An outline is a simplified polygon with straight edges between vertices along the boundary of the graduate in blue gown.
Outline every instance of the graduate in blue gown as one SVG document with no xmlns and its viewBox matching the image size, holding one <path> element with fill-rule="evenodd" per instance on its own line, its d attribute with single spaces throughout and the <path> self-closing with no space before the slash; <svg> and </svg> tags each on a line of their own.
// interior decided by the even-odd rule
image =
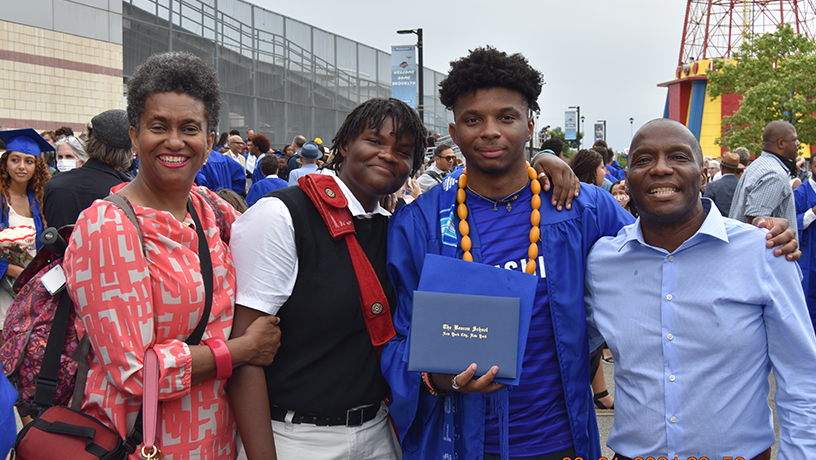
<svg viewBox="0 0 816 460">
<path fill-rule="evenodd" d="M 211 151 L 206 163 L 201 168 L 197 174 L 195 181 L 197 185 L 204 186 L 214 191 L 224 188 L 229 189 L 240 195 L 244 194 L 246 186 L 246 177 L 243 168 L 240 163 L 227 156 L 216 151 Z"/>
<path fill-rule="evenodd" d="M 392 389 L 391 412 L 400 435 L 406 459 L 439 458 L 452 449 L 462 458 L 471 459 L 482 458 L 485 430 L 486 396 L 478 393 L 467 394 L 455 392 L 441 398 L 421 390 L 419 374 L 407 372 L 407 336 L 410 325 L 412 294 L 419 282 L 420 270 L 427 252 L 461 259 L 463 250 L 450 242 L 460 240 L 457 224 L 447 227 L 457 229 L 454 235 L 444 234 L 439 220 L 449 222 L 455 209 L 456 181 L 461 173 L 457 172 L 396 213 L 390 222 L 388 246 L 388 271 L 397 293 L 398 305 L 393 315 L 397 337 L 384 346 L 382 358 L 383 372 Z M 583 282 L 586 253 L 594 241 L 604 235 L 613 235 L 623 226 L 633 222 L 634 218 L 619 206 L 609 194 L 597 187 L 585 187 L 570 209 L 558 212 L 548 204 L 551 195 L 542 195 L 541 222 L 542 253 L 550 294 L 551 313 L 560 351 L 558 358 L 576 453 L 586 458 L 596 458 L 600 453 L 589 379 L 587 330 L 583 307 Z M 470 226 L 470 236 L 474 243 L 473 257 L 476 262 L 482 261 L 479 247 L 485 244 Z M 445 425 L 450 425 L 449 418 L 453 426 L 453 436 L 444 436 Z M 454 446 L 447 439 L 457 439 Z"/>
<path fill-rule="evenodd" d="M 247 195 L 247 205 L 251 207 L 259 200 L 271 192 L 278 189 L 288 187 L 288 183 L 277 176 L 279 165 L 278 157 L 274 155 L 266 155 L 261 158 L 260 164 L 256 166 L 256 172 L 261 171 L 264 178 L 252 184 Z"/>
<path fill-rule="evenodd" d="M 398 298 L 393 318 L 396 336 L 382 348 L 382 371 L 392 390 L 391 413 L 401 439 L 405 459 L 449 458 L 475 460 L 546 455 L 550 458 L 599 458 L 601 454 L 589 374 L 589 340 L 583 303 L 585 260 L 590 247 L 599 237 L 612 235 L 635 220 L 606 191 L 594 186 L 585 186 L 570 208 L 557 212 L 550 193 L 535 193 L 525 156 L 525 147 L 533 131 L 537 97 L 540 92 L 540 75 L 519 55 L 510 56 L 491 48 L 473 50 L 470 56 L 452 64 L 452 71 L 440 86 L 440 99 L 455 115 L 449 131 L 468 162 L 466 171 L 458 171 L 395 213 L 389 224 L 387 269 Z M 414 291 L 418 286 L 427 253 L 463 260 L 467 248 L 474 262 L 520 271 L 533 264 L 529 271 L 538 278 L 530 328 L 523 360 L 520 384 L 509 391 L 492 382 L 493 367 L 477 380 L 472 366 L 458 375 L 433 373 L 425 376 L 406 370 Z M 480 282 L 452 272 L 444 281 L 461 286 Z M 565 166 L 564 161 L 548 154 L 538 156 Z M 472 247 L 462 247 L 463 232 L 467 232 Z M 457 195 L 467 198 L 457 206 Z M 596 337 L 595 347 L 603 341 Z"/>
<path fill-rule="evenodd" d="M 802 256 L 798 261 L 802 272 L 802 284 L 812 322 L 816 330 L 816 240 L 816 215 L 813 210 L 816 205 L 816 183 L 813 176 L 794 190 L 794 195 L 797 217 L 799 243 Z M 811 161 L 811 172 L 816 171 L 816 161 Z"/>
</svg>

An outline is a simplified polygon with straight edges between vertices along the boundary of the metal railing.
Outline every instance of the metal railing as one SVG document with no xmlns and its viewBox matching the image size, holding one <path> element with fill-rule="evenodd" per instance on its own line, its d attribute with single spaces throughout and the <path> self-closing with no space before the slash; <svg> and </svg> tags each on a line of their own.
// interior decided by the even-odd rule
<svg viewBox="0 0 816 460">
<path fill-rule="evenodd" d="M 391 62 L 389 54 L 240 0 L 123 0 L 124 77 L 128 78 L 139 64 L 153 53 L 172 50 L 187 50 L 207 60 L 218 72 L 225 103 L 219 127 L 221 131 L 250 128 L 267 135 L 275 147 L 290 142 L 295 135 L 331 139 L 347 114 L 358 104 L 373 97 L 390 97 Z M 445 75 L 426 68 L 425 123 L 432 132 L 446 132 L 449 116 L 432 90 Z"/>
</svg>

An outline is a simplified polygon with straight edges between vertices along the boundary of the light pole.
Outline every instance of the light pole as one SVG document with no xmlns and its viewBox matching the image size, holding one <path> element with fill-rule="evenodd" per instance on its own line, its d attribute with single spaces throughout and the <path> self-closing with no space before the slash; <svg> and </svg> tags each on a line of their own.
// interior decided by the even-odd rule
<svg viewBox="0 0 816 460">
<path fill-rule="evenodd" d="M 583 138 L 584 136 L 579 134 L 580 140 L 580 149 L 583 149 Z M 581 123 L 582 126 L 584 123 L 585 117 L 583 116 L 580 117 Z M 580 134 L 580 130 L 579 128 L 579 132 Z M 579 126 L 580 128 L 580 125 Z"/>
<path fill-rule="evenodd" d="M 423 59 L 423 29 L 421 28 L 416 29 L 398 30 L 398 34 L 417 34 L 418 70 L 418 93 L 417 110 L 420 118 L 424 126 L 424 80 L 423 76 L 424 72 Z"/>
<path fill-rule="evenodd" d="M 630 144 L 633 137 L 633 124 L 634 118 L 630 117 L 629 119 L 630 123 Z"/>
</svg>

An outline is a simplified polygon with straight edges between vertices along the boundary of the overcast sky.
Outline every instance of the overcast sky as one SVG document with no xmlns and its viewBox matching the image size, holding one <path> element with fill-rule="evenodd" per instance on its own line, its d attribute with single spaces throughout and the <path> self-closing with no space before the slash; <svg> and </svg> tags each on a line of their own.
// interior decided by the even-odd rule
<svg viewBox="0 0 816 460">
<path fill-rule="evenodd" d="M 542 112 L 536 126 L 564 126 L 564 111 L 570 106 L 580 105 L 587 126 L 599 120 L 607 119 L 607 141 L 616 151 L 628 148 L 630 140 L 630 117 L 634 118 L 634 130 L 650 119 L 662 117 L 668 89 L 655 86 L 673 78 L 679 55 L 686 2 L 681 0 L 584 0 L 554 1 L 418 0 L 403 2 L 356 0 L 341 2 L 334 0 L 247 0 L 265 8 L 390 53 L 390 46 L 415 43 L 416 35 L 396 35 L 398 29 L 424 28 L 424 66 L 445 73 L 449 70 L 449 62 L 464 56 L 474 47 L 490 45 L 509 53 L 520 52 L 543 74 L 546 82 L 539 100 Z M 588 134 L 583 146 L 591 146 L 592 129 L 581 129 Z"/>
</svg>

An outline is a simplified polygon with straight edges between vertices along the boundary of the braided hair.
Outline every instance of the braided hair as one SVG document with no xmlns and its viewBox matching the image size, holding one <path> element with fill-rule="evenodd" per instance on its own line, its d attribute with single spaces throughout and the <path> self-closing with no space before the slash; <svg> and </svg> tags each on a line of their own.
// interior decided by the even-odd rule
<svg viewBox="0 0 816 460">
<path fill-rule="evenodd" d="M 339 172 L 345 157 L 339 152 L 353 142 L 360 134 L 367 130 L 379 130 L 387 118 L 392 118 L 395 139 L 399 140 L 405 136 L 413 138 L 412 175 L 416 173 L 420 168 L 424 159 L 426 136 L 426 130 L 416 111 L 403 102 L 393 98 L 373 98 L 357 106 L 346 118 L 332 141 L 331 160 L 325 167 Z"/>
</svg>

